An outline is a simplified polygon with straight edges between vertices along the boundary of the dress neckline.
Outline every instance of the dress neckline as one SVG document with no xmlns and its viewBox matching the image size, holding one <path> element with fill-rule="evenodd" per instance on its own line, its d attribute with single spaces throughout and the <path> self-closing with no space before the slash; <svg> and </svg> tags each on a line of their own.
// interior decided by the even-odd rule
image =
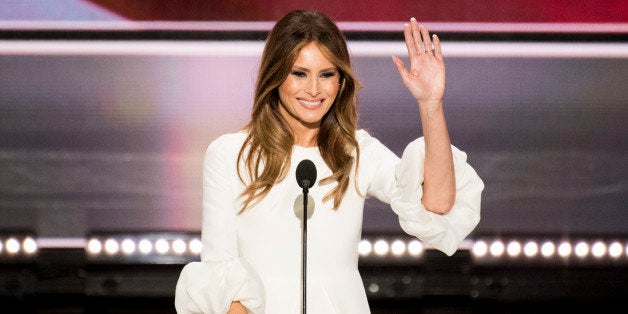
<svg viewBox="0 0 628 314">
<path fill-rule="evenodd" d="M 293 145 L 293 154 L 299 155 L 302 156 L 308 156 L 319 153 L 319 146 L 307 147 L 297 145 Z"/>
</svg>

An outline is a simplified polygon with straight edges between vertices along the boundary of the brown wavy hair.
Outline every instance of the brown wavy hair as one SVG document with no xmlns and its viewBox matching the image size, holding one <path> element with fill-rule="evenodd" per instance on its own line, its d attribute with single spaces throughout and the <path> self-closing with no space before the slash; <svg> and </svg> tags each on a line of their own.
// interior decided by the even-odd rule
<svg viewBox="0 0 628 314">
<path fill-rule="evenodd" d="M 279 97 L 278 88 L 286 79 L 302 48 L 313 41 L 323 53 L 339 71 L 340 84 L 337 96 L 327 114 L 323 116 L 317 139 L 319 150 L 323 159 L 332 171 L 332 175 L 321 180 L 319 184 L 339 183 L 322 200 L 334 199 L 334 208 L 338 208 L 348 187 L 350 175 L 354 161 L 352 154 L 355 150 L 356 169 L 359 162 L 359 149 L 355 134 L 357 126 L 357 107 L 356 100 L 357 90 L 362 86 L 354 76 L 344 35 L 329 17 L 317 11 L 305 10 L 297 10 L 289 13 L 279 20 L 268 35 L 262 57 L 255 89 L 254 100 L 251 120 L 245 128 L 248 135 L 238 155 L 238 165 L 244 165 L 244 169 L 238 166 L 238 174 L 242 182 L 246 184 L 241 171 L 246 170 L 248 182 L 241 196 L 244 198 L 243 210 L 257 203 L 267 195 L 274 184 L 284 179 L 290 167 L 290 161 L 294 140 L 289 126 L 279 111 Z"/>
</svg>

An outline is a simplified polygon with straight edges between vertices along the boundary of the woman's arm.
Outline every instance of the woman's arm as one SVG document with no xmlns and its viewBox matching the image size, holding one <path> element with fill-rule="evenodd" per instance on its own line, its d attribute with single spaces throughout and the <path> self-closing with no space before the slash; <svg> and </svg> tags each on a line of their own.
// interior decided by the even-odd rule
<svg viewBox="0 0 628 314">
<path fill-rule="evenodd" d="M 208 147 L 203 164 L 203 198 L 202 231 L 203 250 L 201 254 L 201 262 L 191 262 L 184 267 L 178 280 L 175 297 L 175 305 L 179 314 L 204 313 L 263 313 L 265 303 L 263 286 L 254 269 L 243 259 L 239 257 L 237 243 L 236 220 L 237 210 L 234 200 L 231 182 L 235 179 L 237 149 L 242 143 L 232 136 L 221 136 Z"/>
<path fill-rule="evenodd" d="M 246 308 L 238 301 L 233 301 L 235 302 L 232 302 L 227 314 L 247 314 L 248 312 Z"/>
<path fill-rule="evenodd" d="M 445 214 L 450 210 L 456 197 L 456 189 L 454 169 L 450 138 L 448 132 L 443 109 L 443 98 L 445 86 L 445 69 L 439 37 L 435 35 L 431 39 L 427 29 L 412 18 L 409 25 L 404 25 L 404 35 L 410 61 L 410 69 L 406 69 L 405 65 L 401 59 L 393 56 L 393 61 L 396 65 L 404 84 L 418 102 L 421 123 L 425 140 L 425 153 L 423 191 L 422 203 L 427 210 L 440 214 Z"/>
</svg>

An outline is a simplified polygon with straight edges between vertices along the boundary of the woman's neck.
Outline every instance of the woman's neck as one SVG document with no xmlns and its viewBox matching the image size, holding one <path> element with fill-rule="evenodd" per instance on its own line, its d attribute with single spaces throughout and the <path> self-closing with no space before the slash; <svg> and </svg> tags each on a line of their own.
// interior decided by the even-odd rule
<svg viewBox="0 0 628 314">
<path fill-rule="evenodd" d="M 318 141 L 317 143 L 319 129 L 302 128 L 299 130 L 294 130 L 294 128 L 292 132 L 294 140 L 294 144 L 298 146 L 305 147 L 314 147 L 318 146 Z"/>
</svg>

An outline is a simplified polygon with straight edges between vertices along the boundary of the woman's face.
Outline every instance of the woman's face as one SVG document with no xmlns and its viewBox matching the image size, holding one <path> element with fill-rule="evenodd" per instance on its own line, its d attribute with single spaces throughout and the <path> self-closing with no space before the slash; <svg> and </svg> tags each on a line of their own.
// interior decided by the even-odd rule
<svg viewBox="0 0 628 314">
<path fill-rule="evenodd" d="M 334 102 L 339 89 L 339 73 L 336 67 L 325 57 L 316 44 L 312 42 L 303 47 L 293 65 L 290 73 L 284 82 L 278 88 L 280 100 L 279 110 L 294 132 L 306 128 L 319 128 L 323 117 L 327 113 Z"/>
</svg>

